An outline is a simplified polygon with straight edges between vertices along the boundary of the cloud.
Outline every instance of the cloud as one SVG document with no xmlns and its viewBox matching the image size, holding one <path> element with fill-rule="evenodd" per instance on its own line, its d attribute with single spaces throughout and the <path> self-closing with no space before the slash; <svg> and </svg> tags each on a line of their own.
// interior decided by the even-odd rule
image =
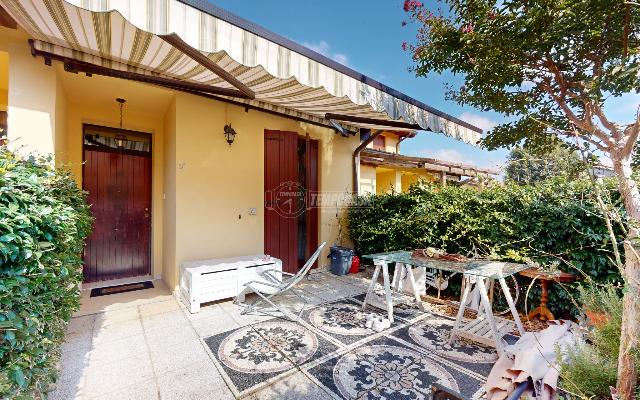
<svg viewBox="0 0 640 400">
<path fill-rule="evenodd" d="M 455 163 L 465 163 L 466 157 L 460 152 L 454 149 L 441 149 L 437 150 L 425 149 L 417 152 L 422 156 Z"/>
<path fill-rule="evenodd" d="M 476 126 L 481 129 L 485 132 L 490 130 L 498 124 L 498 122 L 482 115 L 474 113 L 468 112 L 464 112 L 458 117 L 462 120 Z"/>
<path fill-rule="evenodd" d="M 339 53 L 335 53 L 332 58 L 339 63 L 344 64 L 344 65 L 348 64 L 348 58 L 345 54 Z"/>
<path fill-rule="evenodd" d="M 326 41 L 322 40 L 316 43 L 303 42 L 302 45 L 314 51 L 332 59 L 337 62 L 344 65 L 348 65 L 348 56 L 342 53 L 336 53 L 332 52 L 331 47 Z"/>
<path fill-rule="evenodd" d="M 308 48 L 323 55 L 328 56 L 329 56 L 329 50 L 330 46 L 329 45 L 326 41 L 323 40 L 317 43 L 313 43 L 303 42 L 303 45 Z"/>
</svg>

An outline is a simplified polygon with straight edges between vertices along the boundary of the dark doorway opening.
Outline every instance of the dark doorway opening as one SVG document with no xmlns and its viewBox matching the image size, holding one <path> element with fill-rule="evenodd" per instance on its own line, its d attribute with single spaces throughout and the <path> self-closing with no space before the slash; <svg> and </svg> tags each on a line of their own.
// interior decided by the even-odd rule
<svg viewBox="0 0 640 400">
<path fill-rule="evenodd" d="M 83 190 L 88 191 L 88 199 L 95 220 L 93 232 L 87 240 L 84 257 L 84 274 L 85 282 L 92 282 L 147 275 L 151 272 L 151 134 L 86 124 L 83 127 Z"/>
</svg>

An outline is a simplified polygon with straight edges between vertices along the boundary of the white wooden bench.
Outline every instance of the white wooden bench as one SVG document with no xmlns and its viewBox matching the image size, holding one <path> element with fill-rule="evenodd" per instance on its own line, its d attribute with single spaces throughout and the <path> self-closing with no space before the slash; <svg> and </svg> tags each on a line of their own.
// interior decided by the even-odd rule
<svg viewBox="0 0 640 400">
<path fill-rule="evenodd" d="M 254 280 L 259 280 L 261 272 L 268 269 L 275 269 L 282 272 L 282 261 L 273 257 L 267 258 L 264 254 L 238 257 L 185 262 L 181 265 L 180 288 L 180 293 L 188 306 L 191 313 L 199 312 L 201 304 L 226 298 L 239 297 L 239 301 L 244 301 L 245 283 Z"/>
</svg>

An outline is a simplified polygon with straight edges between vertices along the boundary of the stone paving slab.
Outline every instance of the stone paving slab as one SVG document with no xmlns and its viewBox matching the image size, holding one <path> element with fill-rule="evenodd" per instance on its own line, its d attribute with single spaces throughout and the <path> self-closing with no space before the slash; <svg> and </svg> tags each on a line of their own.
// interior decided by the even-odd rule
<svg viewBox="0 0 640 400">
<path fill-rule="evenodd" d="M 399 310 L 398 321 L 391 329 L 377 334 L 363 327 L 363 315 L 371 312 L 382 313 L 374 308 L 359 312 L 364 293 L 368 287 L 370 275 L 362 274 L 337 277 L 324 271 L 314 271 L 310 278 L 302 281 L 299 288 L 307 304 L 294 297 L 286 296 L 279 299 L 283 307 L 295 313 L 305 306 L 302 322 L 296 324 L 279 319 L 278 311 L 266 309 L 247 315 L 242 314 L 245 305 L 224 301 L 203 305 L 199 313 L 193 314 L 157 280 L 153 289 L 92 298 L 83 292 L 81 309 L 70 322 L 62 349 L 60 378 L 54 390 L 49 394 L 51 399 L 229 399 L 237 398 L 264 399 L 324 399 L 349 397 L 349 376 L 355 379 L 359 375 L 352 371 L 341 377 L 342 390 L 326 379 L 338 365 L 354 365 L 357 355 L 369 346 L 374 348 L 365 352 L 379 355 L 380 346 L 394 346 L 412 356 L 419 352 L 434 371 L 430 379 L 454 379 L 458 389 L 471 396 L 487 372 L 485 367 L 472 371 L 464 364 L 444 354 L 429 355 L 428 339 L 419 338 L 422 316 L 410 308 Z M 256 364 L 253 352 L 257 347 L 275 358 Z M 372 393 L 385 397 L 392 398 L 372 387 Z M 228 346 L 224 352 L 219 350 L 225 340 Z M 247 302 L 255 301 L 255 296 L 248 295 Z"/>
</svg>

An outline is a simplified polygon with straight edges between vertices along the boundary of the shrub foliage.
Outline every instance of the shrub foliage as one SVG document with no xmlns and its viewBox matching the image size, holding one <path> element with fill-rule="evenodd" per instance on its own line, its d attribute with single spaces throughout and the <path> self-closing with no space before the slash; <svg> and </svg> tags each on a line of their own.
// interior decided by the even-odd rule
<svg viewBox="0 0 640 400">
<path fill-rule="evenodd" d="M 64 329 L 72 314 L 79 307 L 79 295 L 78 284 L 82 280 L 81 257 L 85 238 L 90 232 L 92 220 L 85 196 L 68 173 L 51 168 L 50 160 L 18 157 L 2 146 L 0 152 L 0 398 L 30 397 L 40 397 L 55 376 L 58 347 L 64 338 Z"/>
<path fill-rule="evenodd" d="M 579 398 L 600 399 L 611 399 L 610 387 L 615 387 L 617 376 L 618 358 L 620 343 L 620 334 L 622 322 L 623 304 L 620 289 L 612 285 L 596 286 L 587 284 L 579 288 L 580 295 L 579 300 L 586 309 L 606 314 L 606 321 L 582 332 L 586 335 L 587 342 L 577 344 L 576 346 L 567 348 L 560 364 L 560 376 L 564 387 Z M 634 357 L 638 358 L 639 354 L 634 351 Z M 640 385 L 636 388 L 640 391 Z"/>
<path fill-rule="evenodd" d="M 444 188 L 426 184 L 412 186 L 408 193 L 359 197 L 349 208 L 347 218 L 349 233 L 357 251 L 363 254 L 395 250 L 421 248 L 430 246 L 444 249 L 449 252 L 470 255 L 489 255 L 507 260 L 521 261 L 527 258 L 545 265 L 555 264 L 562 270 L 584 276 L 590 276 L 594 282 L 620 281 L 619 271 L 611 261 L 613 254 L 611 240 L 600 211 L 592 197 L 592 186 L 589 182 L 554 179 L 533 185 L 497 184 L 480 191 L 466 187 L 448 186 Z M 575 311 L 571 292 L 553 285 L 550 291 L 550 309 L 562 316 Z M 536 305 L 539 298 L 536 286 L 530 293 Z M 619 244 L 623 231 L 616 226 Z M 615 198 L 613 207 L 623 210 Z"/>
</svg>

